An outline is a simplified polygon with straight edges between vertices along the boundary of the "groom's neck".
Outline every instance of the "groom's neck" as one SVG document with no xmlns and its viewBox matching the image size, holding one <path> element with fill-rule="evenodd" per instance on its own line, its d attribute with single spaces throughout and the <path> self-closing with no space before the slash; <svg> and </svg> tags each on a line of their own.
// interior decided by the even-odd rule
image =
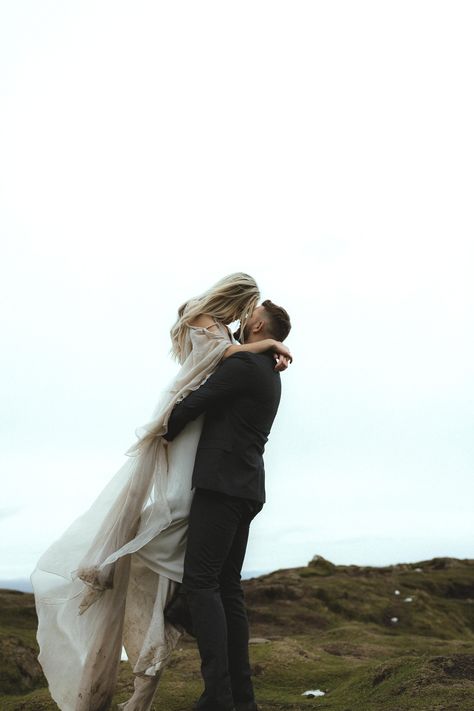
<svg viewBox="0 0 474 711">
<path fill-rule="evenodd" d="M 258 333 L 260 334 L 250 334 L 246 340 L 245 343 L 253 343 L 261 341 L 272 337 L 267 334 L 263 333 Z"/>
</svg>

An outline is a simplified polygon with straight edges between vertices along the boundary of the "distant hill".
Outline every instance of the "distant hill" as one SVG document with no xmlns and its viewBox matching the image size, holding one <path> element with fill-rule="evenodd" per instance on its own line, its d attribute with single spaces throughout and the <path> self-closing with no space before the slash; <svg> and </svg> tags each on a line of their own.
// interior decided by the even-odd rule
<svg viewBox="0 0 474 711">
<path fill-rule="evenodd" d="M 15 579 L 0 580 L 0 589 L 6 589 L 32 593 L 33 591 L 30 579 L 28 578 L 19 578 Z M 242 573 L 242 578 L 245 579 L 261 575 L 267 571 L 257 570 L 244 570 Z"/>
<path fill-rule="evenodd" d="M 281 570 L 243 581 L 251 626 L 251 658 L 256 692 L 262 711 L 286 711 L 313 708 L 342 711 L 474 711 L 474 560 L 442 557 L 418 562 L 380 567 L 335 565 L 318 555 L 305 567 Z M 33 596 L 27 593 L 0 590 L 0 708 L 4 711 L 49 711 L 58 708 L 50 699 L 36 656 L 36 620 Z M 200 690 L 199 662 L 194 640 L 183 637 L 156 695 L 156 711 L 189 711 Z M 122 662 L 113 708 L 131 695 L 132 675 L 128 662 Z M 307 691 L 317 692 L 314 698 L 301 695 Z"/>
<path fill-rule="evenodd" d="M 6 589 L 32 593 L 33 591 L 30 579 L 28 578 L 20 578 L 16 579 L 0 580 L 0 589 Z"/>
</svg>

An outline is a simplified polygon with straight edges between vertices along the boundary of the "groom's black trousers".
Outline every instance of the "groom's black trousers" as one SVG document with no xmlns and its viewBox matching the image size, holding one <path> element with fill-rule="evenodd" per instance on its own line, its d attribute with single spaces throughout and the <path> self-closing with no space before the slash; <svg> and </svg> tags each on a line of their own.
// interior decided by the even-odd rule
<svg viewBox="0 0 474 711">
<path fill-rule="evenodd" d="M 190 512 L 187 547 L 185 556 L 182 592 L 186 594 L 201 658 L 201 672 L 206 686 L 196 708 L 206 711 L 231 711 L 236 703 L 253 708 L 254 694 L 250 673 L 248 650 L 249 633 L 246 609 L 240 579 L 240 575 L 247 545 L 250 522 L 263 506 L 261 502 L 228 495 L 223 493 L 196 488 Z"/>
</svg>

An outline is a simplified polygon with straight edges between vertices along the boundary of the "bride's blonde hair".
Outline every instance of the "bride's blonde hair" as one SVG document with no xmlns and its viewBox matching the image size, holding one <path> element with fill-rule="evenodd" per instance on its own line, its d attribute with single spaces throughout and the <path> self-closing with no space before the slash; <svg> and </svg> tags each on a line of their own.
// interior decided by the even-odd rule
<svg viewBox="0 0 474 711">
<path fill-rule="evenodd" d="M 240 333 L 243 334 L 246 321 L 257 305 L 260 298 L 260 292 L 256 282 L 250 275 L 240 272 L 228 275 L 219 281 L 210 289 L 201 295 L 189 300 L 180 306 L 177 320 L 171 329 L 172 351 L 173 356 L 180 361 L 184 351 L 184 343 L 186 335 L 186 330 L 190 323 L 200 315 L 208 315 L 227 325 L 235 321 L 240 320 Z"/>
</svg>

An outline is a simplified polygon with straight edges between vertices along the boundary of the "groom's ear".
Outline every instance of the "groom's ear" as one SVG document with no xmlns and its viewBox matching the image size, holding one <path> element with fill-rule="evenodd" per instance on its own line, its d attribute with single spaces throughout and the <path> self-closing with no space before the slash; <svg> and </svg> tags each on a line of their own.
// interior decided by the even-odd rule
<svg viewBox="0 0 474 711">
<path fill-rule="evenodd" d="M 255 333 L 261 334 L 264 330 L 266 325 L 264 320 L 258 320 L 252 327 L 252 331 Z"/>
</svg>

